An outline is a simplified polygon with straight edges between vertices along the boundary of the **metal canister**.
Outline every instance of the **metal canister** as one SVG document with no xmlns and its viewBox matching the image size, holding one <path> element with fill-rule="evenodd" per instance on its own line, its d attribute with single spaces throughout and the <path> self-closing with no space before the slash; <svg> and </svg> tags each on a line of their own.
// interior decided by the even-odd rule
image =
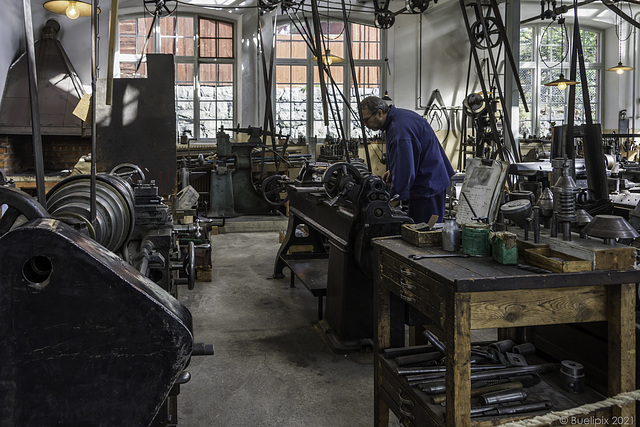
<svg viewBox="0 0 640 427">
<path fill-rule="evenodd" d="M 479 223 L 467 223 L 462 226 L 461 236 L 462 238 L 462 253 L 474 256 L 489 256 L 491 253 L 490 249 L 489 236 L 490 229 L 489 224 Z"/>
<path fill-rule="evenodd" d="M 444 250 L 454 252 L 458 252 L 460 249 L 460 230 L 456 221 L 455 218 L 448 217 L 450 218 L 445 218 L 443 227 L 442 232 L 442 246 Z"/>
</svg>

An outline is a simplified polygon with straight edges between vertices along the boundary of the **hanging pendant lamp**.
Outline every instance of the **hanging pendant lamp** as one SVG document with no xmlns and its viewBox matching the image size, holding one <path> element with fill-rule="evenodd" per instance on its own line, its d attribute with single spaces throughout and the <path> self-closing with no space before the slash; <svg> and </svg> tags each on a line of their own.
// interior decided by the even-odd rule
<svg viewBox="0 0 640 427">
<path fill-rule="evenodd" d="M 557 79 L 550 82 L 544 84 L 544 86 L 552 87 L 554 86 L 559 88 L 557 89 L 564 90 L 568 86 L 577 84 L 578 83 L 572 80 L 566 79 L 562 72 L 561 72 L 558 78 Z"/>
<path fill-rule="evenodd" d="M 326 65 L 331 65 L 334 63 L 339 63 L 344 61 L 344 59 L 338 56 L 331 54 L 331 50 L 330 49 L 326 49 L 325 54 L 321 56 L 322 60 L 322 62 Z M 318 61 L 318 60 L 317 56 L 313 56 L 313 61 Z"/>
<path fill-rule="evenodd" d="M 617 23 L 616 28 L 616 35 L 618 39 L 619 43 L 619 61 L 617 65 L 613 67 L 605 69 L 608 71 L 616 72 L 619 75 L 623 74 L 625 70 L 626 71 L 631 71 L 635 68 L 628 66 L 622 64 L 622 39 L 620 33 L 622 23 L 619 17 L 616 14 L 616 19 Z M 630 34 L 625 40 L 628 39 L 631 33 Z"/>
<path fill-rule="evenodd" d="M 551 87 L 556 87 L 561 90 L 565 90 L 568 86 L 577 84 L 577 82 L 569 79 L 566 79 L 563 73 L 563 65 L 562 63 L 566 57 L 566 54 L 564 54 L 564 42 L 566 34 L 565 18 L 561 16 L 558 20 L 558 24 L 562 26 L 563 32 L 563 36 L 561 44 L 562 50 L 564 57 L 560 61 L 560 67 L 561 65 L 560 73 L 558 78 L 550 82 L 544 84 L 544 86 Z"/>
<path fill-rule="evenodd" d="M 44 8 L 52 12 L 64 15 L 73 20 L 81 16 L 91 16 L 91 11 L 92 5 L 83 1 L 63 0 L 52 0 L 44 3 Z M 96 13 L 100 14 L 100 9 L 98 8 Z"/>
</svg>

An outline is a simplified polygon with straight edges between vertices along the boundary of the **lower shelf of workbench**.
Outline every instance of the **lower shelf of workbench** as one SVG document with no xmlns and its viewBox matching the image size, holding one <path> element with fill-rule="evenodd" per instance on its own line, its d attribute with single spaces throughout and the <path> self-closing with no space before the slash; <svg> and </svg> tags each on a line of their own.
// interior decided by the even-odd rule
<svg viewBox="0 0 640 427">
<path fill-rule="evenodd" d="M 445 419 L 446 404 L 431 404 L 431 396 L 418 388 L 410 385 L 405 378 L 397 375 L 397 366 L 394 361 L 379 357 L 381 368 L 381 396 L 393 412 L 404 425 L 425 426 L 446 426 Z M 560 386 L 560 375 L 558 371 L 544 375 L 540 383 L 532 387 L 526 389 L 529 395 L 526 402 L 532 402 L 548 400 L 553 403 L 553 407 L 548 410 L 496 417 L 475 417 L 471 419 L 471 425 L 477 427 L 485 427 L 499 425 L 518 420 L 526 419 L 545 414 L 552 411 L 562 411 L 591 403 L 597 403 L 607 398 L 589 387 L 581 394 L 572 394 L 563 390 Z M 581 415 L 574 419 L 579 420 L 592 416 L 602 419 L 612 416 L 609 407 L 598 412 Z M 480 405 L 478 398 L 472 398 L 471 403 L 472 407 Z M 568 423 L 562 425 L 573 425 Z"/>
</svg>

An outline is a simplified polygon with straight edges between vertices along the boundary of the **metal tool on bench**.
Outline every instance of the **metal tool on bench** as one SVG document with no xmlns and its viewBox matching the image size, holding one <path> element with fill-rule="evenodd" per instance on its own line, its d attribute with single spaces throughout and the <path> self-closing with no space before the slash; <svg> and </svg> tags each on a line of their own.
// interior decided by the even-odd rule
<svg viewBox="0 0 640 427">
<path fill-rule="evenodd" d="M 485 380 L 516 377 L 522 375 L 545 373 L 554 371 L 556 368 L 555 364 L 551 363 L 545 363 L 541 364 L 520 367 L 499 369 L 486 371 L 476 372 L 470 374 L 471 381 L 480 380 Z M 445 392 L 446 388 L 445 381 L 441 380 L 430 380 L 415 384 L 420 388 L 420 390 L 429 394 L 437 394 Z"/>
<path fill-rule="evenodd" d="M 448 253 L 446 254 L 434 254 L 422 255 L 412 254 L 408 256 L 411 259 L 416 260 L 434 258 L 440 258 L 459 257 L 466 258 L 470 256 L 471 255 L 459 253 Z"/>
<path fill-rule="evenodd" d="M 548 400 L 541 401 L 528 403 L 517 403 L 512 405 L 498 406 L 486 406 L 476 407 L 471 409 L 471 417 L 488 416 L 510 415 L 531 412 L 539 411 L 552 408 L 554 404 Z"/>
</svg>

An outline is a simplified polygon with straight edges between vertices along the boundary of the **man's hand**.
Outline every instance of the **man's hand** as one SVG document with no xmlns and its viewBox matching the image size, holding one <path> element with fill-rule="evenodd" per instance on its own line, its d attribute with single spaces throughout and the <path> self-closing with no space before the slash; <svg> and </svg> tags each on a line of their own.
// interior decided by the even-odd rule
<svg viewBox="0 0 640 427">
<path fill-rule="evenodd" d="M 390 171 L 386 170 L 382 176 L 382 178 L 386 185 L 389 186 L 391 185 L 391 179 L 392 179 Z"/>
</svg>

